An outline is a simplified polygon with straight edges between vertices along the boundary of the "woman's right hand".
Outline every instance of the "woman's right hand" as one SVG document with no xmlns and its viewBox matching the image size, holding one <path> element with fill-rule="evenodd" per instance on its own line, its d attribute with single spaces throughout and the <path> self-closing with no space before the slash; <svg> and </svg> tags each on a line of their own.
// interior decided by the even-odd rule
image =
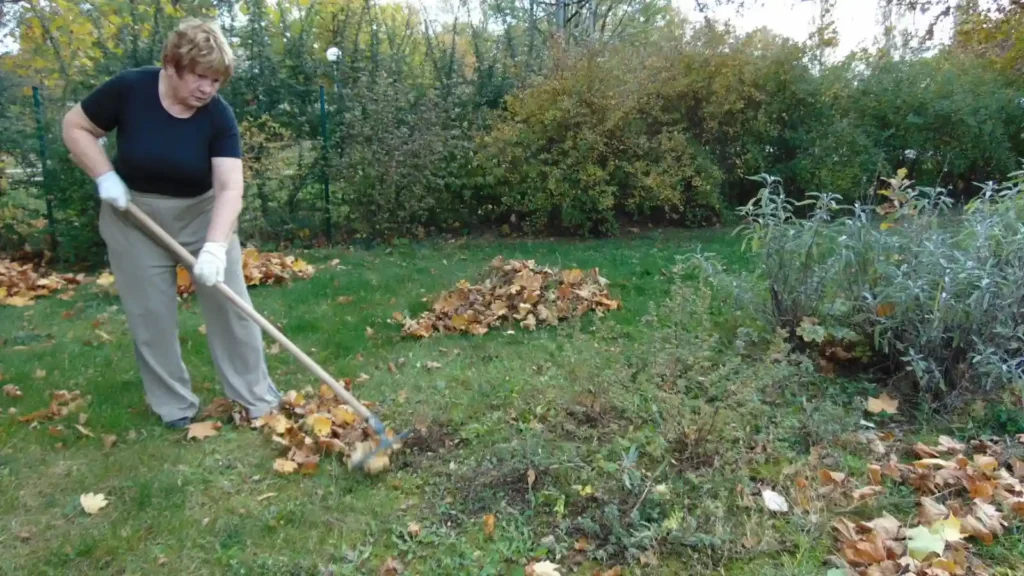
<svg viewBox="0 0 1024 576">
<path fill-rule="evenodd" d="M 99 196 L 102 200 L 111 204 L 120 210 L 124 210 L 130 200 L 130 194 L 128 189 L 123 181 L 115 171 L 110 171 L 96 178 Z"/>
</svg>

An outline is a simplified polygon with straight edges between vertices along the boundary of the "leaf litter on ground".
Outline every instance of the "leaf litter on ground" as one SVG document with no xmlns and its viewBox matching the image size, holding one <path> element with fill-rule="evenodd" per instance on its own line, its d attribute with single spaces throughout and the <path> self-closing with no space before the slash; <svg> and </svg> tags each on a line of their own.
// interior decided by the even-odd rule
<svg viewBox="0 0 1024 576">
<path fill-rule="evenodd" d="M 300 391 L 290 390 L 283 397 L 279 408 L 255 419 L 250 419 L 241 407 L 227 399 L 216 398 L 201 414 L 203 418 L 215 418 L 191 425 L 210 423 L 228 417 L 237 425 L 260 431 L 281 448 L 271 465 L 275 472 L 286 475 L 295 473 L 312 474 L 317 471 L 322 457 L 337 457 L 351 468 L 353 463 L 379 446 L 379 439 L 367 423 L 363 422 L 354 410 L 338 397 L 330 387 L 325 384 L 317 391 L 310 387 Z M 390 468 L 390 452 L 401 447 L 401 442 L 395 442 L 394 448 L 376 455 L 365 467 L 368 473 L 375 474 Z M 341 381 L 347 390 L 351 390 L 352 380 L 347 377 Z M 394 433 L 390 429 L 385 432 L 393 439 Z M 371 407 L 372 403 L 363 402 L 364 406 Z"/>
<path fill-rule="evenodd" d="M 492 260 L 480 283 L 472 284 L 465 280 L 460 281 L 455 288 L 442 294 L 433 304 L 430 310 L 423 313 L 417 319 L 403 318 L 402 335 L 423 338 L 437 334 L 464 333 L 481 336 L 499 324 L 518 322 L 524 329 L 535 330 L 540 325 L 557 325 L 560 321 L 593 312 L 599 315 L 620 308 L 620 301 L 611 298 L 607 288 L 608 281 L 601 276 L 597 267 L 586 271 L 575 269 L 560 270 L 538 266 L 534 260 L 506 260 L 501 255 Z"/>
<path fill-rule="evenodd" d="M 33 305 L 37 298 L 49 296 L 58 291 L 63 291 L 59 297 L 63 299 L 73 298 L 75 287 L 91 282 L 105 289 L 111 289 L 115 284 L 116 277 L 108 271 L 103 271 L 94 278 L 82 273 L 75 274 L 54 272 L 43 266 L 29 261 L 23 262 L 5 258 L 0 260 L 0 305 L 21 307 Z M 294 278 L 309 279 L 315 272 L 315 268 L 300 258 L 278 252 L 261 252 L 250 246 L 243 251 L 242 267 L 247 286 L 285 284 Z M 177 291 L 180 296 L 187 296 L 195 291 L 189 272 L 181 265 L 177 265 Z"/>
<path fill-rule="evenodd" d="M 1008 447 L 992 441 L 978 440 L 965 444 L 943 435 L 935 447 L 919 443 L 907 450 L 919 458 L 908 463 L 900 462 L 896 450 L 885 450 L 884 461 L 868 465 L 868 487 L 853 490 L 852 483 L 840 484 L 825 482 L 834 478 L 832 474 L 818 473 L 824 487 L 818 492 L 859 504 L 858 492 L 871 488 L 873 495 L 884 492 L 886 482 L 909 486 L 916 494 L 918 514 L 905 525 L 887 513 L 871 522 L 856 522 L 841 516 L 832 524 L 839 546 L 836 561 L 842 565 L 835 573 L 863 576 L 915 575 L 920 576 L 977 576 L 989 574 L 988 569 L 971 552 L 975 543 L 990 544 L 1008 527 L 1007 517 L 1024 517 L 1024 467 L 1019 459 L 1011 456 Z M 875 433 L 877 442 L 893 440 L 891 433 Z"/>
<path fill-rule="evenodd" d="M 86 282 L 86 274 L 59 274 L 33 262 L 21 262 L 5 258 L 0 260 L 0 305 L 19 307 L 29 306 L 34 304 L 36 298 L 48 296 L 60 290 L 68 290 L 62 293 L 62 298 L 70 298 L 74 293 L 69 290 Z"/>
<path fill-rule="evenodd" d="M 286 284 L 295 278 L 307 280 L 315 274 L 315 267 L 297 257 L 278 252 L 261 252 L 253 247 L 248 247 L 242 253 L 242 267 L 245 280 L 247 286 L 270 285 Z M 190 273 L 180 264 L 177 268 L 177 289 L 179 296 L 186 296 L 195 292 Z"/>
</svg>

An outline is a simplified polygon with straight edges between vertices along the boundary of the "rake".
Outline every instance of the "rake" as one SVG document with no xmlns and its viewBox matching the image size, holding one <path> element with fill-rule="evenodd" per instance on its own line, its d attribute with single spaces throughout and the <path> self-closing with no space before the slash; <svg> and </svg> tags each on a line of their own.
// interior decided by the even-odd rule
<svg viewBox="0 0 1024 576">
<path fill-rule="evenodd" d="M 293 343 L 281 332 L 222 282 L 218 282 L 214 285 L 218 291 L 292 354 L 308 369 L 316 375 L 353 409 L 371 428 L 377 436 L 378 444 L 374 449 L 364 454 L 358 449 L 348 465 L 366 471 L 374 472 L 373 467 L 369 466 L 380 454 L 388 454 L 401 446 L 401 442 L 413 432 L 409 430 L 393 437 L 389 437 L 381 420 L 360 402 L 319 365 Z M 196 259 L 134 204 L 129 202 L 125 210 L 136 218 L 146 230 L 154 235 L 185 264 L 190 271 L 196 265 Z"/>
</svg>

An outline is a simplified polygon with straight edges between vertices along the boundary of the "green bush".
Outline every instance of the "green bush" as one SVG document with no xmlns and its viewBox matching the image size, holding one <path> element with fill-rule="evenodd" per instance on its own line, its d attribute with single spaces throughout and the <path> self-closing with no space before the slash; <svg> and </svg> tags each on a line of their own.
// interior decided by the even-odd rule
<svg viewBox="0 0 1024 576">
<path fill-rule="evenodd" d="M 648 81 L 627 60 L 602 60 L 595 53 L 567 64 L 544 82 L 509 97 L 506 112 L 491 130 L 477 140 L 477 170 L 484 216 L 503 223 L 520 221 L 527 232 L 565 232 L 582 235 L 615 233 L 620 217 L 694 226 L 715 224 L 721 217 L 720 185 L 723 178 L 712 156 L 681 126 L 666 122 L 647 100 Z"/>
<path fill-rule="evenodd" d="M 450 230 L 472 218 L 461 182 L 470 160 L 472 140 L 468 132 L 458 121 L 457 110 L 453 110 L 433 92 L 418 95 L 413 88 L 387 78 L 380 78 L 370 84 L 362 83 L 353 90 L 354 98 L 345 106 L 344 123 L 337 127 L 329 163 L 331 179 L 335 188 L 333 210 L 341 227 L 350 235 L 382 239 L 401 237 L 422 237 L 427 234 Z"/>
<path fill-rule="evenodd" d="M 977 198 L 958 212 L 944 189 L 913 186 L 902 170 L 869 204 L 841 205 L 835 195 L 820 195 L 814 200 L 809 219 L 796 219 L 793 214 L 800 202 L 787 198 L 778 179 L 764 176 L 760 194 L 740 212 L 747 220 L 741 229 L 759 261 L 759 272 L 766 288 L 764 315 L 795 342 L 833 362 L 852 361 L 862 367 L 885 368 L 885 373 L 912 383 L 928 404 L 950 407 L 966 397 L 994 392 L 1021 381 L 1024 355 L 1024 232 L 1018 224 L 1024 212 L 1020 172 L 1007 185 L 985 184 Z"/>
</svg>

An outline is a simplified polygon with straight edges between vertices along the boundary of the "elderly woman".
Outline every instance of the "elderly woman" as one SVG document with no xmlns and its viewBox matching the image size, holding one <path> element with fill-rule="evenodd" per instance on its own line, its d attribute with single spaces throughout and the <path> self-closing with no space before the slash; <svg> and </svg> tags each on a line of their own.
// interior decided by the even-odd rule
<svg viewBox="0 0 1024 576">
<path fill-rule="evenodd" d="M 192 274 L 204 319 L 211 356 L 228 397 L 245 407 L 253 419 L 277 407 L 280 397 L 266 368 L 260 328 L 212 287 L 220 280 L 249 303 L 241 262 L 241 251 L 235 225 L 242 206 L 243 182 L 240 135 L 232 109 L 217 93 L 234 71 L 233 53 L 217 26 L 188 18 L 168 37 L 162 53 L 162 65 L 127 69 L 100 85 L 64 117 L 62 137 L 76 164 L 95 181 L 101 203 L 99 225 L 133 341 L 147 403 L 170 428 L 188 426 L 200 406 L 179 350 L 175 264 L 172 254 L 141 231 L 124 210 L 130 200 L 198 259 Z M 111 163 L 98 139 L 116 128 L 117 153 Z"/>
</svg>

